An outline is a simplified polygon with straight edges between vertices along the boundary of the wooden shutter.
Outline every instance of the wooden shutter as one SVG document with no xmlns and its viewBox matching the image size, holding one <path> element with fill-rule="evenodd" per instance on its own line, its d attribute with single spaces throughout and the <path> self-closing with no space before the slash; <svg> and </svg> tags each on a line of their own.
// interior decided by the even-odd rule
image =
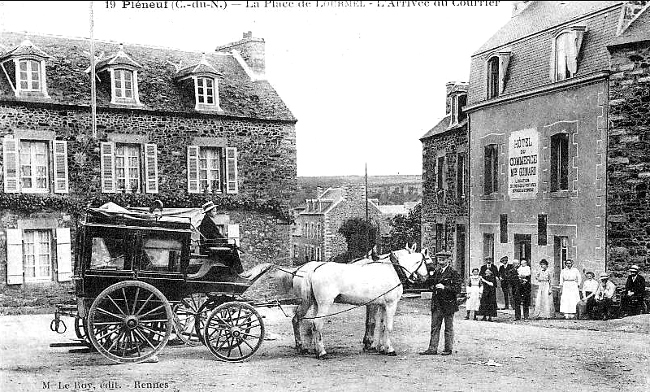
<svg viewBox="0 0 650 392">
<path fill-rule="evenodd" d="M 5 136 L 3 140 L 3 155 L 4 177 L 4 193 L 16 193 L 20 191 L 19 172 L 19 140 L 9 136 Z"/>
<path fill-rule="evenodd" d="M 54 159 L 54 193 L 69 193 L 68 170 L 67 147 L 67 142 L 55 140 L 53 143 Z"/>
<path fill-rule="evenodd" d="M 23 260 L 22 237 L 22 230 L 16 229 L 6 229 L 7 245 L 7 284 L 23 284 Z"/>
<path fill-rule="evenodd" d="M 145 193 L 158 193 L 158 180 L 157 157 L 157 144 L 145 144 L 144 149 L 145 147 Z"/>
<path fill-rule="evenodd" d="M 199 146 L 188 146 L 187 159 L 188 186 L 188 193 L 200 193 L 199 174 Z"/>
<path fill-rule="evenodd" d="M 234 147 L 226 147 L 226 192 L 229 194 L 233 194 L 238 193 L 237 153 L 237 149 Z"/>
<path fill-rule="evenodd" d="M 100 144 L 101 164 L 101 188 L 103 193 L 116 193 L 115 175 L 114 160 L 115 148 L 113 142 L 103 142 Z"/>
<path fill-rule="evenodd" d="M 58 271 L 57 269 L 58 281 L 61 282 L 70 281 L 72 278 L 72 262 L 71 253 L 70 228 L 56 228 L 56 241 L 57 263 Z"/>
</svg>

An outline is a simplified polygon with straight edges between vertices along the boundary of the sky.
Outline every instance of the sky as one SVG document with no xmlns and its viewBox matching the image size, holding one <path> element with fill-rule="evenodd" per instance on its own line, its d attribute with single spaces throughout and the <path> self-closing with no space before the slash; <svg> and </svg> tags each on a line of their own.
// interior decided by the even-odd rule
<svg viewBox="0 0 650 392">
<path fill-rule="evenodd" d="M 445 115 L 445 82 L 468 80 L 471 54 L 511 18 L 512 2 L 499 1 L 497 6 L 466 5 L 487 2 L 467 1 L 428 2 L 430 7 L 388 7 L 392 4 L 426 2 L 367 2 L 363 8 L 317 7 L 313 0 L 310 7 L 300 7 L 297 1 L 140 2 L 100 1 L 93 3 L 94 35 L 95 39 L 211 52 L 216 46 L 240 40 L 245 30 L 266 41 L 266 76 L 298 120 L 296 125 L 298 176 L 363 175 L 366 163 L 369 175 L 409 175 L 422 173 L 422 147 L 419 139 Z M 33 32 L 76 37 L 88 37 L 90 29 L 90 2 L 0 2 L 0 30 Z M 135 8 L 144 3 L 167 3 L 168 9 Z M 217 5 L 222 8 L 193 8 L 193 4 Z"/>
</svg>

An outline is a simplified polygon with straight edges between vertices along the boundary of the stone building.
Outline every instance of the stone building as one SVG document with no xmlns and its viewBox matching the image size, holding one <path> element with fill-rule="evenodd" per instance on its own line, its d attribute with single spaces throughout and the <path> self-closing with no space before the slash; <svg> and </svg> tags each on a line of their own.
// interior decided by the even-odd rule
<svg viewBox="0 0 650 392">
<path fill-rule="evenodd" d="M 302 264 L 308 261 L 330 261 L 335 257 L 347 251 L 347 244 L 345 238 L 338 231 L 345 221 L 352 218 L 365 218 L 367 204 L 368 218 L 372 225 L 378 227 L 382 224 L 381 213 L 375 201 L 370 199 L 366 205 L 366 195 L 365 186 L 359 185 L 348 185 L 343 187 L 329 188 L 324 191 L 319 187 L 316 199 L 308 199 L 305 206 L 300 208 L 295 220 L 292 241 L 292 254 L 294 265 Z"/>
<path fill-rule="evenodd" d="M 467 111 L 470 119 L 470 251 L 472 267 L 482 264 L 484 257 L 489 256 L 532 260 L 533 272 L 542 258 L 548 260 L 556 281 L 566 259 L 573 259 L 581 271 L 621 270 L 631 262 L 647 262 L 648 183 L 647 150 L 648 143 L 647 102 L 648 89 L 643 79 L 647 72 L 647 2 L 533 2 L 517 2 L 511 20 L 472 55 Z M 623 40 L 627 32 L 640 31 L 635 42 Z M 617 267 L 607 263 L 616 260 Z"/>
<path fill-rule="evenodd" d="M 646 2 L 625 3 L 619 34 L 607 45 L 611 58 L 611 74 L 609 80 L 609 120 L 607 154 L 607 268 L 620 278 L 626 276 L 626 268 L 631 264 L 637 264 L 646 275 L 650 270 L 650 53 L 650 12 Z"/>
<path fill-rule="evenodd" d="M 238 231 L 245 267 L 262 261 L 290 259 L 290 227 L 285 209 L 297 185 L 295 118 L 264 76 L 264 40 L 245 33 L 242 40 L 205 54 L 180 50 L 95 41 L 96 85 L 96 128 L 92 127 L 89 40 L 16 33 L 0 33 L 0 135 L 3 151 L 0 161 L 0 282 L 12 285 L 70 280 L 75 226 L 87 205 L 97 206 L 109 201 L 126 206 L 148 206 L 159 198 L 167 208 L 199 207 L 209 199 L 218 205 L 221 221 Z"/>
<path fill-rule="evenodd" d="M 467 229 L 468 225 L 468 123 L 467 116 L 462 109 L 467 104 L 467 84 L 460 82 L 449 82 L 446 86 L 446 116 L 420 139 L 423 147 L 423 191 L 421 227 L 422 233 L 422 246 L 436 252 L 445 250 L 452 252 L 454 263 L 453 267 L 463 275 L 467 275 L 468 241 Z"/>
</svg>

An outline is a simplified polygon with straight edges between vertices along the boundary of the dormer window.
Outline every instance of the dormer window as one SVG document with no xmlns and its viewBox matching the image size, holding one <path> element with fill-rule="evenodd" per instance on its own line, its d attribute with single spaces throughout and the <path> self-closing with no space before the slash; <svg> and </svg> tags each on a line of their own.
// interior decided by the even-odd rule
<svg viewBox="0 0 650 392">
<path fill-rule="evenodd" d="M 16 97 L 37 97 L 50 98 L 47 92 L 45 62 L 50 56 L 38 48 L 30 40 L 24 40 L 20 45 L 0 57 L 0 64 L 4 72 L 2 72 L 7 79 Z"/>
<path fill-rule="evenodd" d="M 196 93 L 196 100 L 197 104 L 206 105 L 215 105 L 215 79 L 206 77 L 198 77 L 195 79 Z"/>
<path fill-rule="evenodd" d="M 495 98 L 502 95 L 505 90 L 506 82 L 506 77 L 511 54 L 510 50 L 506 49 L 498 52 L 488 58 L 487 65 L 487 99 Z"/>
<path fill-rule="evenodd" d="M 119 105 L 140 106 L 142 105 L 139 100 L 138 84 L 137 77 L 138 71 L 143 67 L 125 53 L 123 46 L 121 44 L 116 54 L 106 57 L 102 54 L 98 60 L 96 66 L 96 72 L 100 82 L 106 80 L 110 83 L 111 99 L 111 104 Z M 104 88 L 109 89 L 105 83 Z"/>
<path fill-rule="evenodd" d="M 189 88 L 187 81 L 192 81 L 195 94 L 195 110 L 200 111 L 215 111 L 220 112 L 221 110 L 219 103 L 218 84 L 218 78 L 220 74 L 208 61 L 204 52 L 199 62 L 193 65 L 183 68 L 178 64 L 170 63 L 176 67 L 177 72 L 175 79 L 181 83 L 185 82 L 185 88 Z"/>
<path fill-rule="evenodd" d="M 455 125 L 461 122 L 466 118 L 466 114 L 462 111 L 462 107 L 466 106 L 467 100 L 467 95 L 463 93 L 461 94 L 456 94 L 451 97 L 451 115 L 450 126 Z"/>
<path fill-rule="evenodd" d="M 584 33 L 587 29 L 583 26 L 576 26 L 562 31 L 556 35 L 553 41 L 553 57 L 551 65 L 551 79 L 554 81 L 562 81 L 574 77 L 578 69 L 578 61 Z"/>
</svg>

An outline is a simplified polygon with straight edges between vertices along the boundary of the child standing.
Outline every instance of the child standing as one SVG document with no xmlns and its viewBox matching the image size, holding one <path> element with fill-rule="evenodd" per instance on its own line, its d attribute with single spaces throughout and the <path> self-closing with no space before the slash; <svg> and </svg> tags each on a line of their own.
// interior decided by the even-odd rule
<svg viewBox="0 0 650 392">
<path fill-rule="evenodd" d="M 467 294 L 468 298 L 466 304 L 466 309 L 467 313 L 465 319 L 469 319 L 471 310 L 474 312 L 473 319 L 476 320 L 476 313 L 479 309 L 480 303 L 480 292 L 481 288 L 480 283 L 479 268 L 474 268 L 471 273 L 468 284 L 467 289 Z"/>
</svg>

